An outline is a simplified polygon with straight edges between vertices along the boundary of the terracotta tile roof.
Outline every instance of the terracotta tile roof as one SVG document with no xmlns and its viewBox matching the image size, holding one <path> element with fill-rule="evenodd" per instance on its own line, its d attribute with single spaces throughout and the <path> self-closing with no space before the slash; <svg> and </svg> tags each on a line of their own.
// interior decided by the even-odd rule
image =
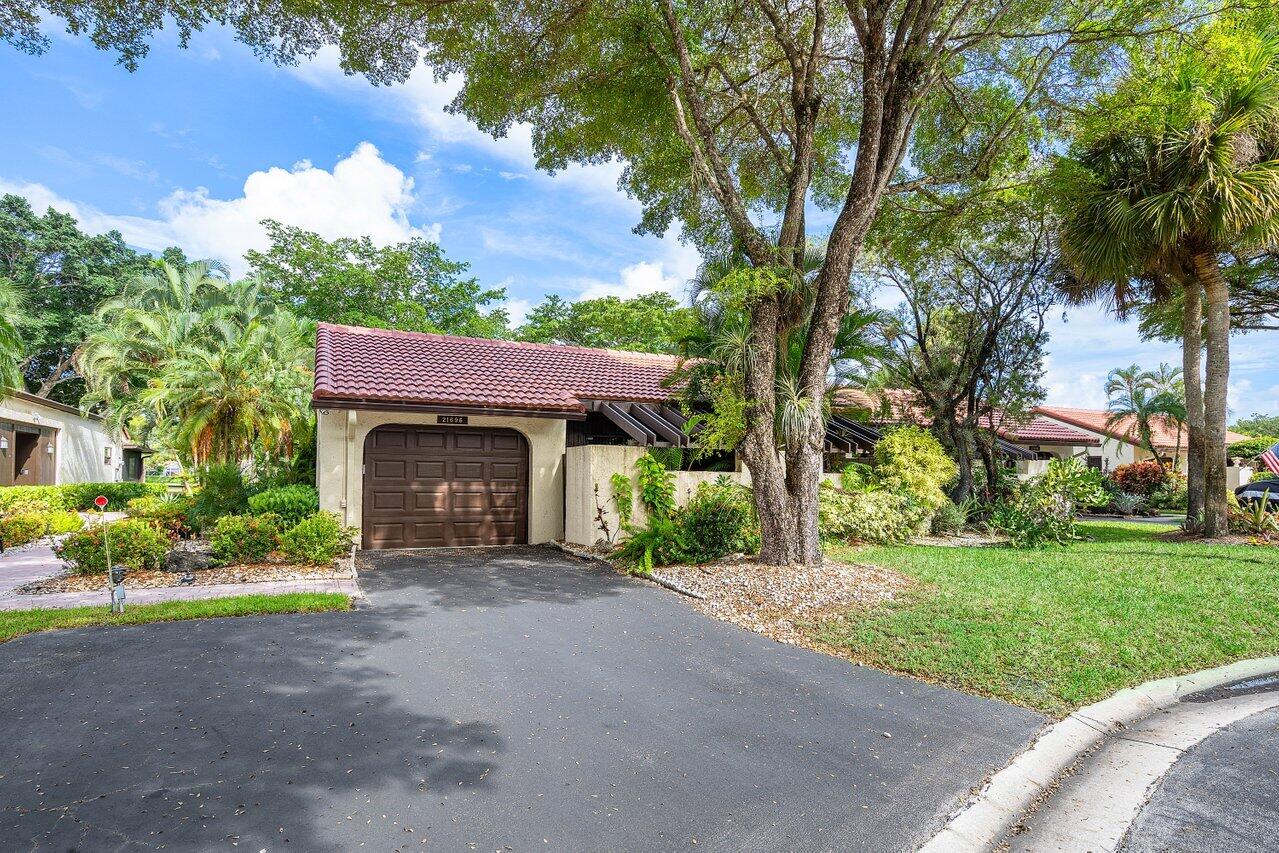
<svg viewBox="0 0 1279 853">
<path fill-rule="evenodd" d="M 659 402 L 667 400 L 673 392 L 660 384 L 677 363 L 673 356 L 566 346 L 505 341 L 346 326 L 320 323 L 317 332 L 314 401 L 429 405 L 539 411 L 572 414 L 584 412 L 583 399 Z"/>
<path fill-rule="evenodd" d="M 1135 424 L 1131 417 L 1121 420 L 1112 427 L 1107 426 L 1109 411 L 1056 406 L 1039 406 L 1036 412 L 1074 426 L 1079 427 L 1129 443 L 1137 443 Z M 1159 419 L 1153 425 L 1153 437 L 1155 445 L 1160 448 L 1173 448 L 1179 445 L 1176 424 Z M 1229 444 L 1247 437 L 1227 430 L 1225 443 Z M 1185 449 L 1187 438 L 1183 429 L 1180 439 L 1180 446 Z"/>
<path fill-rule="evenodd" d="M 1093 446 L 1101 444 L 1097 438 L 1035 414 L 1026 420 L 1016 421 L 999 411 L 980 419 L 981 426 L 988 429 L 994 427 L 999 436 L 1011 442 L 1021 444 L 1063 444 Z M 872 393 L 858 389 L 842 389 L 836 392 L 836 404 L 870 411 L 873 418 L 878 417 L 897 422 L 910 422 L 924 424 L 927 420 L 922 408 L 916 405 L 913 392 L 905 389 L 886 389 Z"/>
<path fill-rule="evenodd" d="M 1088 434 L 1056 422 L 1046 417 L 1034 414 L 1028 421 L 1018 422 L 1003 418 L 998 412 L 995 416 L 1000 436 L 1017 444 L 1057 444 L 1087 446 L 1096 446 L 1100 444 L 1100 440 Z M 988 422 L 991 418 L 983 418 Z"/>
</svg>

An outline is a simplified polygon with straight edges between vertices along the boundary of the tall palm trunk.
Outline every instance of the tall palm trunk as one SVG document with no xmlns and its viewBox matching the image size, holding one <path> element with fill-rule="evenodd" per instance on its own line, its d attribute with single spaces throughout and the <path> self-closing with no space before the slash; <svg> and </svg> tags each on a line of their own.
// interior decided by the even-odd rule
<svg viewBox="0 0 1279 853">
<path fill-rule="evenodd" d="M 1183 378 L 1186 408 L 1187 448 L 1187 523 L 1189 528 L 1197 527 L 1204 508 L 1204 406 L 1202 380 L 1202 285 L 1194 279 L 1186 282 L 1184 287 L 1183 328 Z"/>
<path fill-rule="evenodd" d="M 1205 333 L 1207 350 L 1204 385 L 1204 532 L 1206 538 L 1220 537 L 1228 532 L 1225 434 L 1227 414 L 1227 390 L 1229 374 L 1229 318 L 1228 287 L 1213 253 L 1196 253 L 1195 260 L 1196 274 L 1204 286 L 1206 312 Z"/>
</svg>

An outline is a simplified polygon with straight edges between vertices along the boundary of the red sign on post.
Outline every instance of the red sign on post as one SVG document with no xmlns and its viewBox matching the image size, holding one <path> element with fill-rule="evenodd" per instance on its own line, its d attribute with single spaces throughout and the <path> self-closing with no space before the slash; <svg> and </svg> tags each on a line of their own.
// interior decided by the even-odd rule
<svg viewBox="0 0 1279 853">
<path fill-rule="evenodd" d="M 104 510 L 108 504 L 108 500 L 104 495 L 100 495 L 95 498 L 94 503 L 96 507 L 100 510 Z"/>
</svg>

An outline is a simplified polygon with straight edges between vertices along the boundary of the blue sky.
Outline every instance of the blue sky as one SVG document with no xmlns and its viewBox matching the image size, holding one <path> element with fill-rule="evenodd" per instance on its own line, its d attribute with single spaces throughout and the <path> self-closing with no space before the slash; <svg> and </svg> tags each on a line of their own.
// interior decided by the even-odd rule
<svg viewBox="0 0 1279 853">
<path fill-rule="evenodd" d="M 451 259 L 467 261 L 484 285 L 506 287 L 515 319 L 552 291 L 570 299 L 612 294 L 630 296 L 661 289 L 682 296 L 699 257 L 672 232 L 661 238 L 633 235 L 640 208 L 616 189 L 618 165 L 575 167 L 553 177 L 535 170 L 527 131 L 516 126 L 507 138 L 494 140 L 445 110 L 456 84 L 435 81 L 425 68 L 402 86 L 378 87 L 343 75 L 329 53 L 293 69 L 262 64 L 223 32 L 199 34 L 184 51 L 163 33 L 137 72 L 129 73 L 85 41 L 58 36 L 46 55 L 32 58 L 0 44 L 0 79 L 4 79 L 10 120 L 0 125 L 0 191 L 24 193 L 40 210 L 49 204 L 77 215 L 88 231 L 119 229 L 136 248 L 155 251 L 176 243 L 196 257 L 216 257 L 241 272 L 243 252 L 265 244 L 258 220 L 268 216 L 330 236 L 366 234 L 383 243 L 420 235 L 438 240 Z M 1160 361 L 1180 362 L 1176 347 L 1138 341 L 1135 329 L 1088 309 L 1056 315 L 1045 382 L 1051 403 L 1102 406 L 1104 375 L 1110 368 L 1136 362 L 1152 367 Z M 1234 413 L 1279 412 L 1279 333 L 1236 338 L 1231 402 Z"/>
</svg>

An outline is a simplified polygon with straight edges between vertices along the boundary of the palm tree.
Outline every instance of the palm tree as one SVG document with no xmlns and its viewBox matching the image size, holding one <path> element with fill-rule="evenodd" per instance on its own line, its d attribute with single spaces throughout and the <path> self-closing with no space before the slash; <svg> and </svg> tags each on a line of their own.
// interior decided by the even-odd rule
<svg viewBox="0 0 1279 853">
<path fill-rule="evenodd" d="M 26 301 L 24 292 L 15 282 L 6 278 L 0 278 L 0 389 L 7 388 L 24 389 L 24 379 L 21 368 L 23 357 L 23 341 L 19 330 L 26 317 Z"/>
<path fill-rule="evenodd" d="M 1157 462 L 1165 463 L 1152 437 L 1155 421 L 1163 419 L 1181 423 L 1185 418 L 1185 406 L 1179 395 L 1167 387 L 1167 371 L 1163 375 L 1143 371 L 1136 365 L 1114 370 L 1109 374 L 1105 388 L 1108 398 L 1107 428 L 1122 429 L 1126 423 L 1131 423 L 1129 429 Z"/>
<path fill-rule="evenodd" d="M 291 453 L 293 427 L 305 410 L 312 366 L 311 326 L 285 310 L 247 315 L 243 322 L 227 325 L 201 344 L 170 360 L 139 394 L 139 403 L 155 412 L 159 421 L 172 425 L 173 444 L 198 465 L 221 461 L 239 462 L 249 457 L 255 446 L 275 455 Z M 254 289 L 252 298 L 261 298 Z"/>
<path fill-rule="evenodd" d="M 85 342 L 77 361 L 88 383 L 87 404 L 105 403 L 114 424 L 145 422 L 155 438 L 195 464 L 245 460 L 255 447 L 270 453 L 288 452 L 294 426 L 305 417 L 312 367 L 312 326 L 265 299 L 259 286 L 253 281 L 229 282 L 206 263 L 177 267 L 162 261 L 155 270 L 130 282 L 121 295 L 99 308 L 105 327 Z"/>
<path fill-rule="evenodd" d="M 1078 299 L 1108 298 L 1119 308 L 1172 292 L 1172 285 L 1180 284 L 1185 291 L 1184 340 L 1184 376 L 1190 437 L 1192 490 L 1197 486 L 1195 450 L 1201 451 L 1204 536 L 1213 537 L 1226 533 L 1225 426 L 1229 355 L 1229 292 L 1220 262 L 1225 254 L 1273 244 L 1279 235 L 1279 40 L 1261 37 L 1226 75 L 1217 75 L 1195 56 L 1186 61 L 1173 88 L 1197 97 L 1204 106 L 1202 116 L 1170 109 L 1167 124 L 1137 133 L 1108 135 L 1089 145 L 1074 161 L 1089 178 L 1076 185 L 1062 234 L 1063 256 L 1077 280 L 1066 288 Z M 1202 400 L 1202 430 L 1199 419 L 1199 313 L 1201 293 L 1206 317 L 1203 325 L 1207 354 Z"/>
</svg>

